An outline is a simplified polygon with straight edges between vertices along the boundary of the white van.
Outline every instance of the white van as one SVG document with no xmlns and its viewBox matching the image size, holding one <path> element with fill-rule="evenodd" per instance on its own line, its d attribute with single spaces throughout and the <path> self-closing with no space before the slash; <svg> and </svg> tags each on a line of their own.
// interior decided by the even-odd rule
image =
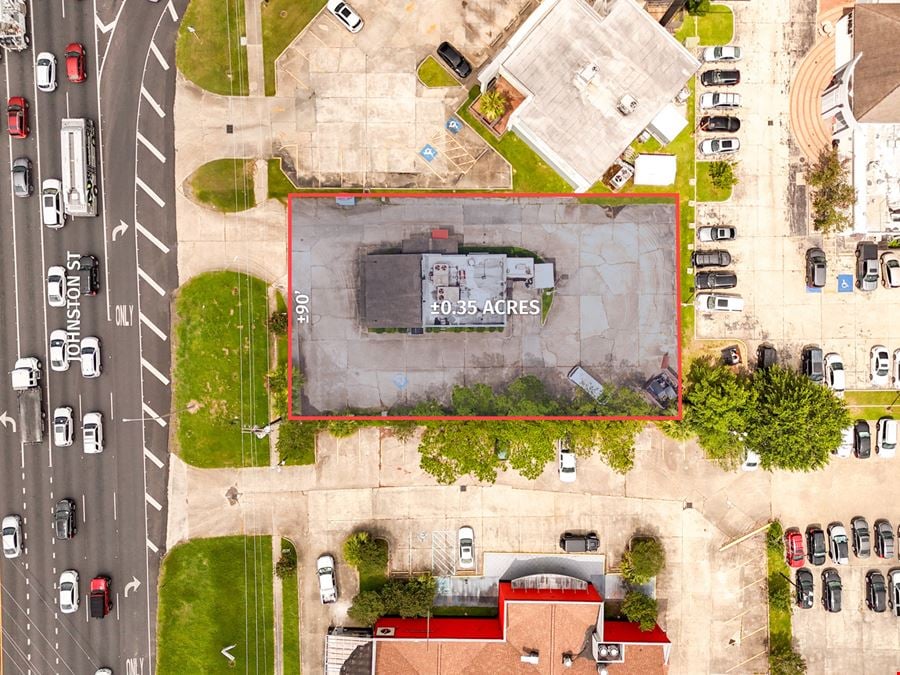
<svg viewBox="0 0 900 675">
<path fill-rule="evenodd" d="M 883 417 L 878 420 L 877 427 L 877 438 L 876 451 L 879 456 L 885 458 L 893 458 L 896 452 L 898 433 L 898 421 L 889 417 Z"/>
<path fill-rule="evenodd" d="M 697 294 L 695 305 L 698 311 L 742 311 L 744 307 L 744 301 L 741 296 L 721 294 L 705 294 Z"/>
<path fill-rule="evenodd" d="M 602 385 L 582 368 L 576 364 L 569 372 L 567 376 L 569 380 L 581 388 L 593 398 L 598 399 L 602 396 L 604 390 Z"/>
</svg>

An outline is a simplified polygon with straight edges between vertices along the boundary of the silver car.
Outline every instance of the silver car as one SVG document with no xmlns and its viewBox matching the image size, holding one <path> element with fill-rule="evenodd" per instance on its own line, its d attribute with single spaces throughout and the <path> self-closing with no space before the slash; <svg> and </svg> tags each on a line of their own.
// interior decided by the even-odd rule
<svg viewBox="0 0 900 675">
<path fill-rule="evenodd" d="M 62 572 L 59 579 L 59 603 L 60 611 L 67 614 L 74 613 L 78 611 L 80 599 L 79 580 L 78 572 L 70 569 Z"/>
<path fill-rule="evenodd" d="M 732 137 L 723 138 L 705 139 L 699 145 L 699 150 L 702 155 L 731 154 L 736 153 L 740 148 L 740 144 L 739 139 Z"/>
<path fill-rule="evenodd" d="M 467 570 L 474 569 L 475 564 L 474 553 L 474 530 L 468 526 L 464 526 L 459 529 L 458 535 L 459 557 L 458 568 Z"/>
<path fill-rule="evenodd" d="M 104 444 L 103 437 L 102 414 L 99 412 L 90 412 L 83 415 L 83 424 L 82 429 L 84 453 L 89 454 L 97 454 L 103 451 Z"/>
<path fill-rule="evenodd" d="M 81 340 L 80 346 L 81 360 L 81 369 L 83 377 L 88 378 L 95 378 L 99 377 L 102 371 L 100 345 L 99 339 L 95 337 L 86 337 Z"/>
<path fill-rule="evenodd" d="M 66 295 L 67 283 L 66 270 L 61 266 L 52 266 L 48 268 L 47 281 L 47 296 L 48 304 L 52 307 L 64 307 L 66 304 Z"/>
<path fill-rule="evenodd" d="M 706 62 L 733 62 L 741 60 L 742 55 L 740 47 L 728 45 L 726 46 L 715 46 L 704 48 L 703 59 Z"/>
<path fill-rule="evenodd" d="M 32 164 L 29 158 L 19 157 L 12 162 L 12 182 L 15 197 L 26 198 L 32 194 L 33 188 L 31 177 L 31 172 Z"/>
<path fill-rule="evenodd" d="M 74 440 L 73 421 L 73 409 L 68 406 L 55 408 L 53 415 L 53 430 L 54 444 L 58 447 L 67 447 L 72 445 Z"/>
<path fill-rule="evenodd" d="M 58 329 L 51 332 L 49 342 L 49 357 L 51 369 L 57 372 L 63 372 L 68 371 L 70 365 L 66 354 L 67 334 L 63 329 Z"/>
</svg>

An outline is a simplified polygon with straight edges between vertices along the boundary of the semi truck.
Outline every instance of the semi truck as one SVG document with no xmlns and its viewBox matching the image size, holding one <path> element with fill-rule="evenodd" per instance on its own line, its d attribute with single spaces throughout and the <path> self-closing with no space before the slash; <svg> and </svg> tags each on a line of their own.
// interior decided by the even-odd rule
<svg viewBox="0 0 900 675">
<path fill-rule="evenodd" d="M 22 51 L 28 47 L 29 41 L 26 26 L 26 11 L 27 5 L 25 0 L 0 0 L 0 46 L 7 50 L 16 51 Z"/>
<path fill-rule="evenodd" d="M 43 442 L 44 424 L 44 416 L 40 380 L 42 372 L 42 366 L 40 360 L 36 357 L 31 356 L 18 359 L 11 374 L 12 389 L 17 393 L 19 412 L 19 423 L 23 442 L 31 444 Z"/>
</svg>

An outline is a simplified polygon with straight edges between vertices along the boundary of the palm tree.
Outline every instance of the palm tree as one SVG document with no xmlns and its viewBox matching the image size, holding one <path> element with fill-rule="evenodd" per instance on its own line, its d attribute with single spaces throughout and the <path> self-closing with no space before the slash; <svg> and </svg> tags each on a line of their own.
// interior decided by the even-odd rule
<svg viewBox="0 0 900 675">
<path fill-rule="evenodd" d="M 495 89 L 492 89 L 484 94 L 481 98 L 480 106 L 482 115 L 490 122 L 495 122 L 503 116 L 507 108 L 508 100 L 505 94 Z"/>
</svg>

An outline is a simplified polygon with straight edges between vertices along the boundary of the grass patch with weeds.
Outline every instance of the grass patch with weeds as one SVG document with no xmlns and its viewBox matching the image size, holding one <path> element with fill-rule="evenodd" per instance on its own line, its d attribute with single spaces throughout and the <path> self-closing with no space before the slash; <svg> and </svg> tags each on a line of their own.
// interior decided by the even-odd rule
<svg viewBox="0 0 900 675">
<path fill-rule="evenodd" d="M 294 39 L 309 23 L 325 5 L 325 0 L 265 0 L 261 6 L 262 39 L 264 67 L 265 96 L 275 96 L 276 90 L 275 61 Z"/>
<path fill-rule="evenodd" d="M 267 172 L 268 180 L 267 197 L 277 199 L 284 204 L 287 204 L 288 195 L 299 191 L 281 168 L 281 161 L 277 158 L 267 160 Z"/>
<path fill-rule="evenodd" d="M 419 67 L 417 73 L 419 78 L 425 86 L 435 88 L 442 87 L 459 86 L 459 82 L 431 56 L 428 56 Z"/>
<path fill-rule="evenodd" d="M 719 4 L 712 5 L 708 14 L 701 16 L 692 16 L 685 14 L 685 21 L 675 34 L 676 39 L 683 43 L 689 37 L 698 37 L 700 46 L 709 46 L 724 45 L 730 43 L 733 38 L 734 22 L 732 10 L 727 6 Z"/>
<path fill-rule="evenodd" d="M 237 212 L 255 207 L 254 182 L 255 160 L 229 158 L 214 160 L 198 167 L 189 178 L 190 189 L 194 198 L 201 203 L 223 212 Z"/>
<path fill-rule="evenodd" d="M 383 570 L 374 570 L 358 571 L 359 575 L 359 586 L 360 592 L 365 591 L 375 591 L 379 590 L 384 586 L 388 579 L 388 571 L 386 566 Z M 382 549 L 386 551 L 388 547 L 387 541 L 383 539 L 375 539 L 376 544 Z"/>
<path fill-rule="evenodd" d="M 730 199 L 734 187 L 729 187 L 724 189 L 716 187 L 712 182 L 709 172 L 709 168 L 714 162 L 701 161 L 703 162 L 697 162 L 697 200 L 701 202 L 718 202 Z"/>
<path fill-rule="evenodd" d="M 247 49 L 239 43 L 245 32 L 244 0 L 191 0 L 181 21 L 176 44 L 176 64 L 180 72 L 188 79 L 201 88 L 217 94 L 229 96 L 245 96 L 249 93 L 248 82 Z"/>
<path fill-rule="evenodd" d="M 283 627 L 283 675 L 300 675 L 301 671 L 299 627 L 299 605 L 297 572 L 282 579 Z M 281 548 L 295 550 L 290 540 L 281 538 Z"/>
</svg>

